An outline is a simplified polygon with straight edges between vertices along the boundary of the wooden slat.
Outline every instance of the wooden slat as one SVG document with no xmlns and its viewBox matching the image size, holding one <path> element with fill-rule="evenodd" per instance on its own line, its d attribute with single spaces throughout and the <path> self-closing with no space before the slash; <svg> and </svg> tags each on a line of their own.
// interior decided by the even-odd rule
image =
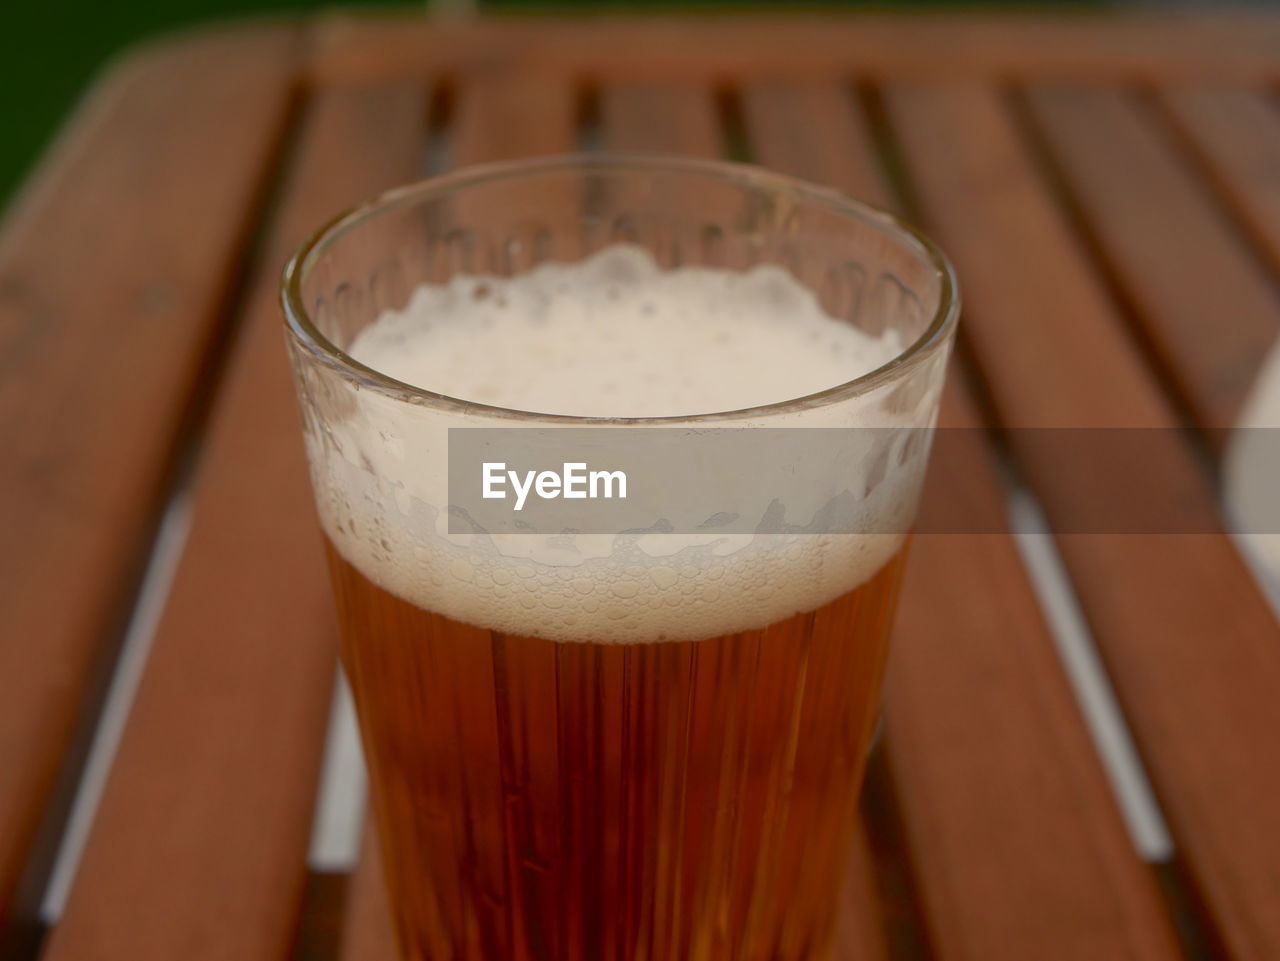
<svg viewBox="0 0 1280 961">
<path fill-rule="evenodd" d="M 841 74 L 820 79 L 804 80 L 763 79 L 746 81 L 741 91 L 741 108 L 756 161 L 792 175 L 833 186 L 887 210 L 893 202 L 873 150 L 869 132 L 859 123 L 860 113 L 851 83 Z"/>
<path fill-rule="evenodd" d="M 1228 540 L 1220 535 L 1068 534 L 1055 539 L 1136 738 L 1184 862 L 1231 958 L 1256 961 L 1280 956 L 1280 756 L 1275 735 L 1280 727 L 1280 628 Z M 1176 423 L 1097 279 L 1035 174 L 1005 103 L 993 89 L 974 84 L 894 84 L 887 92 L 887 105 L 928 223 L 956 261 L 969 308 L 962 332 L 975 351 L 998 416 L 1005 426 L 1101 428 L 1121 424 L 1171 429 Z M 1160 462 L 1079 463 L 1056 456 L 1049 446 L 1022 443 L 1030 432 L 1012 435 L 1013 451 L 1051 520 L 1069 515 L 1087 498 L 1096 475 L 1153 499 L 1176 497 L 1198 512 L 1213 511 L 1213 500 L 1191 455 L 1172 434 Z"/>
<path fill-rule="evenodd" d="M 1036 86 L 1027 91 L 1029 108 L 1122 292 L 1131 303 L 1145 335 L 1199 424 L 1213 429 L 1233 426 L 1268 348 L 1280 333 L 1280 298 L 1241 237 L 1218 208 L 1191 166 L 1173 151 L 1154 123 L 1154 115 L 1128 93 L 1094 86 Z"/>
<path fill-rule="evenodd" d="M 533 155 L 565 153 L 573 148 L 576 107 L 573 88 L 566 78 L 555 74 L 528 74 L 514 67 L 466 74 L 460 81 L 454 129 L 454 160 L 460 165 L 493 162 Z M 368 830 L 349 903 L 340 958 L 344 961 L 394 961 L 394 939 L 386 902 L 386 891 L 374 831 Z"/>
<path fill-rule="evenodd" d="M 608 84 L 600 92 L 600 109 L 604 141 L 610 150 L 620 152 L 663 153 L 702 157 L 720 156 L 722 148 L 713 92 L 704 84 L 668 82 Z"/>
<path fill-rule="evenodd" d="M 859 819 L 851 848 L 834 936 L 836 958 L 854 961 L 889 961 L 890 955 L 885 929 L 884 912 L 878 888 L 875 863 L 871 853 L 866 824 Z"/>
<path fill-rule="evenodd" d="M 972 438 L 939 445 L 924 508 L 932 518 L 926 529 L 947 530 L 947 517 L 980 534 L 920 534 L 915 537 L 894 640 L 886 692 L 886 753 L 931 941 L 939 959 L 1161 959 L 1173 957 L 1173 941 L 1150 878 L 1135 856 L 1015 547 L 1005 530 L 1002 496 L 991 461 Z M 890 197 L 849 90 L 838 87 L 772 83 L 745 87 L 742 105 L 756 158 L 768 166 L 805 175 L 887 206 Z M 954 371 L 944 397 L 941 427 L 972 432 L 980 423 Z"/>
<path fill-rule="evenodd" d="M 315 788 L 332 689 L 335 627 L 277 308 L 278 271 L 286 254 L 310 229 L 343 207 L 413 175 L 425 115 L 424 90 L 411 88 L 320 90 L 309 108 L 283 203 L 255 284 L 242 338 L 217 409 L 195 489 L 193 529 L 64 916 L 47 950 L 48 961 L 136 961 L 282 959 L 288 957 L 302 889 Z M 168 174 L 188 178 L 191 171 L 174 167 Z"/>
<path fill-rule="evenodd" d="M 687 85 L 671 84 L 627 85 L 616 92 L 606 88 L 601 91 L 601 112 L 606 148 L 716 158 L 724 147 L 710 91 Z M 841 908 L 843 912 L 837 930 L 836 958 L 863 961 L 888 961 L 880 908 L 871 874 L 872 859 L 867 849 L 865 833 L 860 829 L 855 835 Z M 660 121 L 667 116 L 675 119 L 669 126 Z"/>
<path fill-rule="evenodd" d="M 460 89 L 454 131 L 455 163 L 460 165 L 571 151 L 574 145 L 575 108 L 568 79 L 558 73 L 528 72 L 506 65 L 473 70 L 466 75 Z"/>
<path fill-rule="evenodd" d="M 1149 873 L 1137 859 L 1015 546 L 1008 534 L 941 534 L 916 536 L 900 611 L 885 710 L 888 760 L 934 947 L 940 959 L 1088 961 L 1095 958 L 1171 959 L 1177 956 L 1172 930 Z M 925 510 L 991 531 L 1002 531 L 1003 506 L 992 464 L 967 439 L 949 445 L 944 438 L 933 469 Z M 972 409 L 955 391 L 948 400 L 940 426 L 968 430 L 978 425 Z"/>
<path fill-rule="evenodd" d="M 6 538 L 20 564 L 0 568 L 0 595 L 26 575 L 33 549 L 79 579 L 84 590 L 13 592 L 20 610 L 54 599 L 45 616 L 23 621 L 0 603 L 0 753 L 0 801 L 0 898 L 17 871 L 71 722 L 57 705 L 74 705 L 90 667 L 84 647 L 63 658 L 58 637 L 103 636 L 132 577 L 118 550 L 121 530 L 143 540 L 182 418 L 171 386 L 133 376 L 122 398 L 85 393 L 86 380 L 140 356 L 139 345 L 182 330 L 169 316 L 200 316 L 199 336 L 207 339 L 285 108 L 288 60 L 245 56 L 248 40 L 177 81 L 118 81 L 12 218 L 0 243 L 0 316 L 42 317 L 40 325 L 3 326 L 6 358 L 37 357 L 59 310 L 151 328 L 134 339 L 63 338 L 47 369 L 35 361 L 12 368 L 77 390 L 29 390 L 0 371 L 0 438 L 25 455 L 14 524 L 27 524 L 35 489 L 57 509 L 50 536 Z M 304 642 L 329 631 L 315 541 L 296 511 L 309 500 L 300 472 L 296 423 L 283 427 L 288 391 L 269 302 L 275 278 L 262 272 L 253 324 L 219 416 L 198 498 L 196 530 L 66 917 L 49 950 L 53 958 L 284 957 L 299 889 L 330 658 Z M 1046 19 L 1033 26 L 1003 20 L 918 22 L 868 17 L 842 25 L 673 21 L 592 28 L 521 24 L 440 30 L 406 22 L 338 26 L 316 59 L 317 76 L 418 76 L 443 67 L 491 73 L 490 92 L 463 81 L 457 113 L 462 161 L 557 150 L 573 119 L 546 107 L 568 83 L 534 69 L 493 68 L 495 61 L 556 62 L 557 71 L 683 82 L 749 69 L 819 76 L 841 66 L 892 74 L 1200 76 L 1273 81 L 1278 20 L 1120 19 L 1116 31 Z M 1061 537 L 1059 543 L 1139 736 L 1186 861 L 1232 957 L 1251 960 L 1280 956 L 1280 817 L 1267 806 L 1279 789 L 1277 627 L 1222 538 Z M 1005 425 L 1173 424 L 1141 357 L 1036 181 L 1001 102 L 987 89 L 923 85 L 899 87 L 889 99 L 929 213 L 959 262 L 972 305 L 967 324 Z M 362 194 L 411 175 L 422 105 L 418 90 L 392 95 L 405 108 L 393 124 L 379 93 L 355 107 L 328 93 L 303 150 L 305 171 L 272 245 L 278 256 L 290 225 L 311 226 L 344 197 L 340 181 Z M 61 226 L 45 242 L 43 263 L 95 264 L 110 283 L 62 283 L 32 290 L 4 270 L 50 222 Z M 1051 513 L 1069 512 L 1082 471 L 1016 450 Z M 1189 489 L 1196 504 L 1210 503 L 1190 458 L 1175 452 L 1167 463 L 1137 470 L 1131 483 Z M 39 456 L 40 418 L 59 431 L 80 424 L 86 460 L 64 472 L 65 442 Z M 159 370 L 191 388 L 203 341 L 186 332 Z M 84 214 L 122 196 L 131 211 L 162 211 L 154 229 L 135 216 L 126 235 L 115 204 L 98 221 Z M 1007 625 L 956 617 L 946 625 L 987 640 Z M 993 838 L 986 883 L 1003 883 L 1004 834 Z M 1045 936 L 1059 920 L 1032 913 L 1015 934 Z M 977 592 L 992 555 L 984 552 L 963 563 Z M 983 946 L 972 919 L 957 912 L 947 926 Z M 109 116 L 134 117 L 130 139 L 106 131 Z M 61 486 L 106 469 L 108 487 Z M 1243 155 L 1218 151 L 1204 158 L 1232 170 Z M 163 174 L 204 168 L 211 175 L 181 183 Z M 913 848 L 945 847 L 943 835 L 917 835 Z M 84 528 L 113 531 L 81 552 Z M 964 797 L 953 804 L 968 817 L 987 817 Z M 50 655 L 33 680 L 26 654 Z M 985 665 L 983 681 L 1011 666 L 1001 658 Z M 180 100 L 182 122 L 154 120 Z M 922 741 L 951 735 L 934 727 L 915 732 Z M 220 550 L 251 545 L 233 565 Z M 1154 943 L 1134 935 L 1131 954 Z M 1127 862 L 1097 868 L 1124 876 Z M 235 123 L 209 122 L 234 109 Z M 264 550 L 262 529 L 279 539 Z"/>
<path fill-rule="evenodd" d="M 74 728 L 122 625 L 205 363 L 205 351 L 217 339 L 227 293 L 253 222 L 253 210 L 287 117 L 297 38 L 286 28 L 204 34 L 136 56 L 103 79 L 37 177 L 17 200 L 0 236 L 0 531 L 0 836 L 0 928 Z M 220 69 L 231 56 L 238 66 L 232 74 Z"/>
<path fill-rule="evenodd" d="M 1156 97 L 1174 121 L 1256 243 L 1265 250 L 1274 269 L 1280 271 L 1280 153 L 1280 103 L 1263 91 L 1230 87 L 1177 85 L 1158 89 Z"/>
<path fill-rule="evenodd" d="M 547 65 L 613 80 L 629 77 L 703 79 L 731 74 L 828 74 L 834 67 L 894 75 L 983 77 L 1048 76 L 1130 79 L 1144 76 L 1268 80 L 1277 77 L 1280 17 L 1266 14 L 1182 14 L 1109 11 L 1100 16 L 1037 11 L 1024 14 L 829 14 L 819 17 L 766 15 L 560 18 L 547 16 L 447 23 L 416 18 L 333 17 L 322 32 L 313 59 L 316 74 L 341 79 L 420 76 L 428 69 L 457 69 L 471 62 L 505 60 Z"/>
</svg>

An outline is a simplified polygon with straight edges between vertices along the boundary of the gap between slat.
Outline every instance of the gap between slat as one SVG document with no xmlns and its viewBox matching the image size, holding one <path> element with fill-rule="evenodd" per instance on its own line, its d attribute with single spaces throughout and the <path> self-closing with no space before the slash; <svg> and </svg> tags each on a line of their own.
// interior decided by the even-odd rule
<svg viewBox="0 0 1280 961">
<path fill-rule="evenodd" d="M 44 794 L 37 831 L 16 865 L 17 883 L 9 928 L 0 934 L 0 956 L 23 956 L 29 941 L 25 929 L 39 933 L 46 897 L 69 830 L 71 812 L 78 803 L 90 751 L 99 738 L 98 725 L 115 678 L 167 506 L 187 471 L 235 328 L 234 309 L 239 302 L 254 240 L 261 225 L 258 213 L 277 175 L 276 162 L 296 111 L 294 27 L 281 26 L 262 29 L 260 41 L 238 31 L 222 36 L 208 34 L 176 41 L 187 66 L 226 56 L 227 44 L 243 42 L 243 77 L 263 84 L 254 92 L 272 111 L 265 117 L 250 110 L 252 153 L 231 155 L 235 204 L 243 204 L 247 214 L 217 228 L 219 246 L 200 259 L 200 267 L 218 280 L 217 290 L 197 283 L 199 329 L 178 355 L 168 357 L 166 370 L 173 374 L 179 361 L 184 372 L 202 349 L 208 359 L 203 370 L 193 373 L 178 393 L 164 399 L 179 415 L 165 431 L 164 453 L 155 455 L 154 471 L 136 491 L 148 492 L 146 508 L 127 508 L 137 514 L 126 540 L 115 544 L 116 563 L 126 574 L 117 586 L 107 619 L 98 621 L 95 653 L 83 676 L 72 679 L 80 701 L 69 713 L 60 708 L 71 733 L 56 746 L 56 778 Z M 177 68 L 172 51 L 140 51 L 109 73 L 111 90 L 138 69 L 166 73 Z M 201 144 L 191 130 L 157 141 L 158 155 L 181 158 Z M 141 116 L 131 108 L 121 115 L 149 143 L 164 115 L 149 112 Z M 84 117 L 68 130 L 75 154 L 98 136 L 83 128 Z M 243 107 L 244 88 L 234 83 L 236 101 L 218 99 L 205 106 L 234 110 Z M 50 169 L 37 181 L 47 191 L 61 176 Z M 168 195 L 160 186 L 158 196 L 167 196 L 182 207 L 194 194 Z M 183 87 L 185 101 L 200 92 Z M 70 155 L 56 164 L 62 170 Z M 132 185 L 136 175 L 120 182 Z"/>
<path fill-rule="evenodd" d="M 1268 644 L 1276 626 L 1231 549 L 1220 538 L 1149 540 L 1134 537 L 1105 543 L 1088 538 L 1062 538 L 1057 541 L 1129 713 L 1188 865 L 1190 883 L 1207 907 L 1199 916 L 1206 938 L 1219 938 L 1241 957 L 1273 958 L 1274 903 L 1259 894 L 1268 879 L 1268 856 L 1278 834 L 1267 829 L 1275 809 L 1264 804 L 1273 770 L 1247 755 L 1247 747 L 1271 743 L 1275 702 L 1268 689 L 1276 665 Z M 986 309 L 1000 316 L 979 329 L 1004 410 L 1011 420 L 1073 418 L 1107 424 L 1108 407 L 1170 427 L 1174 420 L 1151 381 L 1150 369 L 1124 337 L 1115 304 L 1062 210 L 1054 205 L 1037 170 L 1026 162 L 1024 136 L 994 90 L 975 87 L 947 88 L 938 84 L 921 84 L 898 104 L 899 118 L 911 131 L 914 169 L 943 240 L 963 235 L 965 218 L 998 217 L 977 232 L 985 246 L 970 249 L 961 266 L 980 273 Z M 1086 392 L 1055 410 L 1050 392 L 1039 395 L 1026 414 L 1017 404 L 1041 391 L 1058 391 L 1065 400 L 1073 387 L 1061 375 L 1044 382 L 1029 377 L 1017 354 L 1000 349 L 998 324 L 1015 325 L 1018 312 L 1033 304 L 1046 284 L 1063 297 L 1039 320 L 1079 324 L 1072 338 L 1015 340 L 1024 353 L 1064 351 L 1078 364 L 1110 353 L 1110 383 L 1094 375 L 1096 392 Z M 1052 510 L 1069 509 L 1075 495 L 1050 473 L 1063 465 L 1020 456 Z M 1193 463 L 1182 453 L 1170 458 L 1171 468 L 1208 513 Z M 1024 254 L 985 262 L 979 250 L 998 257 L 1000 241 L 1034 256 L 1055 258 L 1056 266 L 1043 270 Z M 1001 309 L 1000 266 L 1020 275 Z M 957 142 L 956 157 L 940 160 L 935 148 L 949 138 Z M 1025 237 L 1008 233 L 1006 222 L 1025 215 Z M 1213 637 L 1231 644 L 1201 644 L 1202 637 Z M 1182 685 L 1171 699 L 1168 684 Z M 1153 688 L 1153 676 L 1168 682 Z"/>
<path fill-rule="evenodd" d="M 299 920 L 298 937 L 291 956 L 294 961 L 333 961 L 338 957 L 347 926 L 353 873 L 359 857 L 366 810 L 367 782 L 354 703 L 344 672 L 340 668 L 336 673 L 307 863 L 308 869 Z"/>
<path fill-rule="evenodd" d="M 1103 765 L 1135 848 L 1147 862 L 1161 863 L 1172 859 L 1173 843 L 1120 708 L 1053 540 L 1044 514 L 1032 494 L 1024 486 L 1006 483 L 1005 496 L 1010 528 L 1078 704 Z"/>
<path fill-rule="evenodd" d="M 266 226 L 273 214 L 273 201 L 290 169 L 302 106 L 301 91 L 292 88 L 255 196 L 249 225 L 238 248 L 219 311 L 223 319 L 205 346 L 205 362 L 192 395 L 166 490 L 167 496 L 152 537 L 103 699 L 93 716 L 82 720 L 93 731 L 88 752 L 74 782 L 74 796 L 58 838 L 56 854 L 38 902 L 40 921 L 51 926 L 61 915 L 111 767 L 192 524 L 191 485 L 201 454 L 206 427 L 242 327 L 242 308 L 248 295 L 252 266 L 260 260 Z"/>
<path fill-rule="evenodd" d="M 1066 571 L 1048 529 L 1048 522 L 1035 498 L 1006 457 L 995 458 L 1010 529 L 1076 701 L 1104 770 L 1134 847 L 1146 862 L 1167 862 L 1173 856 L 1173 843 L 1163 816 Z M 877 134 L 882 166 L 901 202 L 914 213 L 920 209 L 919 200 L 889 134 L 890 124 L 876 90 L 869 83 L 858 86 L 859 101 L 873 120 L 871 128 Z M 990 407 L 970 350 L 962 343 L 956 347 L 963 364 L 956 369 L 969 373 L 986 410 Z"/>
<path fill-rule="evenodd" d="M 1280 620 L 1280 572 L 1273 568 L 1269 559 L 1261 554 L 1253 539 L 1237 531 L 1230 531 L 1229 535 L 1234 543 L 1276 614 L 1277 619 Z"/>
<path fill-rule="evenodd" d="M 1217 212 L 1230 235 L 1237 240 L 1248 256 L 1248 264 L 1266 276 L 1272 289 L 1277 290 L 1278 277 L 1268 257 L 1270 249 L 1267 238 L 1249 220 L 1228 183 L 1231 172 L 1218 169 L 1193 130 L 1177 116 L 1169 101 L 1149 89 L 1142 89 L 1139 104 L 1176 160 L 1201 174 L 1204 198 Z M 1049 148 L 1041 125 L 1032 115 L 1025 89 L 1006 90 L 1006 97 L 1030 157 L 1036 164 L 1042 179 L 1072 227 L 1084 251 L 1108 289 L 1113 306 L 1125 317 L 1129 331 L 1141 344 L 1149 343 L 1137 308 L 1123 289 L 1118 273 L 1099 236 L 1099 228 L 1090 221 L 1085 201 L 1070 183 Z M 1229 529 L 1227 533 L 1275 613 L 1280 620 L 1280 572 L 1246 532 L 1239 530 L 1229 491 L 1218 488 Z M 1163 365 L 1155 364 L 1148 366 L 1168 400 L 1188 425 L 1195 420 Z M 1216 457 L 1204 458 L 1208 475 L 1221 480 L 1221 467 Z M 1195 446 L 1196 453 L 1211 454 L 1212 440 Z"/>
<path fill-rule="evenodd" d="M 453 168 L 454 144 L 452 118 L 454 103 L 454 89 L 451 83 L 442 79 L 433 85 L 428 105 L 428 114 L 425 120 L 425 130 L 422 140 L 422 149 L 418 172 L 423 178 L 439 175 Z"/>
<path fill-rule="evenodd" d="M 1196 159 L 1176 137 L 1142 88 L 1033 84 L 1004 91 L 1020 137 L 1093 266 L 1166 395 L 1190 424 L 1206 429 L 1233 427 L 1255 367 L 1277 332 L 1276 285 L 1264 256 L 1245 227 L 1201 175 Z M 1151 197 L 1126 200 L 1137 187 L 1132 166 L 1122 163 L 1098 166 L 1070 147 L 1086 134 L 1115 135 L 1130 130 L 1134 142 L 1124 145 L 1150 166 Z M 1217 332 L 1210 345 L 1192 321 L 1218 314 Z M 1193 257 L 1183 242 L 1162 240 L 1169 237 L 1194 236 L 1196 249 Z M 1160 206 L 1135 214 L 1141 199 L 1168 206 L 1167 214 Z M 1220 281 L 1211 298 L 1201 296 L 1205 281 Z M 1158 266 L 1143 251 L 1150 248 L 1162 256 Z M 1147 222 L 1158 209 L 1155 234 Z M 1194 272 L 1200 283 L 1185 279 Z"/>
<path fill-rule="evenodd" d="M 326 873 L 343 873 L 353 870 L 358 859 L 367 802 L 367 781 L 354 704 L 344 672 L 337 672 L 308 861 L 311 871 Z"/>
<path fill-rule="evenodd" d="M 166 506 L 113 674 L 87 759 L 41 905 L 40 916 L 46 924 L 53 925 L 61 915 L 121 737 L 191 526 L 191 504 L 188 490 L 175 493 Z"/>
</svg>

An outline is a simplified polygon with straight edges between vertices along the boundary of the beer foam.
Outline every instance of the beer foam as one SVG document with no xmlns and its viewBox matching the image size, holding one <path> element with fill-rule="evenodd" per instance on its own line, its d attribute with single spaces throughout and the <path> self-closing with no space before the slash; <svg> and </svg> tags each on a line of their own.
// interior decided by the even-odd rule
<svg viewBox="0 0 1280 961">
<path fill-rule="evenodd" d="M 661 533 L 602 535 L 450 534 L 447 522 L 447 432 L 450 427 L 513 426 L 499 416 L 429 404 L 411 405 L 344 385 L 348 395 L 325 410 L 323 430 L 310 425 L 308 444 L 322 524 L 337 551 L 376 585 L 414 604 L 476 626 L 559 641 L 636 642 L 697 639 L 757 628 L 818 607 L 868 580 L 902 546 L 902 533 L 699 535 Z M 467 275 L 417 289 L 403 310 L 383 313 L 347 349 L 355 359 L 402 382 L 467 401 L 551 414 L 622 417 L 686 415 L 738 410 L 800 397 L 849 381 L 891 360 L 904 347 L 894 330 L 875 337 L 825 314 L 812 293 L 782 268 L 764 265 L 742 272 L 708 268 L 660 269 L 645 250 L 620 244 L 577 264 L 546 264 L 513 278 Z M 864 398 L 735 421 L 734 426 L 926 426 L 937 400 L 931 391 L 906 410 Z M 913 464 L 868 486 L 868 504 L 901 521 L 876 530 L 904 531 L 913 511 L 920 470 Z"/>
<path fill-rule="evenodd" d="M 548 264 L 512 280 L 462 275 L 445 285 L 420 287 L 403 313 L 387 313 L 360 334 L 349 350 L 357 360 L 405 383 L 475 402 L 543 413 L 588 416 L 655 417 L 730 411 L 801 397 L 850 380 L 890 360 L 902 347 L 892 334 L 876 339 L 823 313 L 811 293 L 780 268 L 765 265 L 746 272 L 690 267 L 662 272 L 642 248 L 618 246 L 575 266 Z"/>
</svg>

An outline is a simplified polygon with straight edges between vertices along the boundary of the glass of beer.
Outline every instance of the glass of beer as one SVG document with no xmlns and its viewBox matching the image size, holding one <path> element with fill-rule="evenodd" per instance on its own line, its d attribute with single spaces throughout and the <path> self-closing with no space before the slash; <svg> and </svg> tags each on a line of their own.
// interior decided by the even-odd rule
<svg viewBox="0 0 1280 961">
<path fill-rule="evenodd" d="M 931 243 L 892 217 L 828 189 L 738 164 L 592 154 L 477 167 L 393 191 L 332 221 L 301 248 L 285 272 L 283 299 L 313 484 L 341 622 L 342 660 L 356 700 L 395 927 L 405 961 L 804 961 L 828 953 L 861 779 L 876 720 L 889 634 L 959 303 L 950 266 Z M 490 530 L 460 509 L 448 469 L 452 439 L 476 428 L 673 432 L 694 450 L 716 430 L 752 431 L 760 471 L 782 468 L 795 495 L 849 506 L 842 527 L 823 530 L 750 499 L 699 524 L 580 528 Z M 771 437 L 847 437 L 862 428 L 915 431 L 912 442 L 833 459 L 840 476 L 791 464 Z M 709 502 L 755 472 L 750 466 L 676 496 L 668 514 Z"/>
</svg>

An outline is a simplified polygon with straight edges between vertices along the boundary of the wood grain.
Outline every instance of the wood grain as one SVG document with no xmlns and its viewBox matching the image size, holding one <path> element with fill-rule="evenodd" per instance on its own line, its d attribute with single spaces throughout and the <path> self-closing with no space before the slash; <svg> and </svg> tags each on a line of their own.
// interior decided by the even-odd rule
<svg viewBox="0 0 1280 961">
<path fill-rule="evenodd" d="M 9 213 L 0 236 L 0 489 L 0 832 L 0 928 L 31 850 L 37 824 L 46 811 L 79 715 L 88 708 L 113 654 L 207 364 L 206 351 L 219 339 L 228 296 L 287 115 L 297 47 L 293 31 L 276 28 L 206 34 L 134 55 L 102 80 Z M 238 66 L 232 75 L 220 70 L 230 56 Z"/>
<path fill-rule="evenodd" d="M 1265 354 L 1280 333 L 1280 295 L 1186 159 L 1177 155 L 1154 121 L 1153 113 L 1126 92 L 1094 86 L 1036 86 L 1026 93 L 1030 111 L 1119 288 L 1130 303 L 1144 337 L 1200 426 L 1223 429 L 1233 427 Z"/>
<path fill-rule="evenodd" d="M 62 921 L 53 933 L 45 958 L 84 961 L 201 961 L 287 958 L 303 883 L 315 788 L 332 692 L 335 623 L 311 499 L 277 303 L 278 275 L 285 256 L 316 225 L 352 203 L 411 176 L 420 146 L 425 91 L 414 87 L 320 90 L 308 108 L 282 203 L 257 274 L 244 332 L 218 405 L 195 485 L 193 529 Z"/>
<path fill-rule="evenodd" d="M 1229 425 L 1264 350 L 1280 332 L 1274 272 L 1280 264 L 1280 129 L 1272 91 L 1280 76 L 1280 16 L 1120 13 L 1103 17 L 1051 14 L 543 18 L 464 23 L 326 15 L 303 32 L 279 24 L 199 33 L 136 53 L 100 83 L 0 229 L 0 620 L 0 926 L 21 877 L 36 878 L 33 837 L 59 819 L 55 788 L 127 610 L 173 468 L 206 390 L 206 350 L 221 340 L 242 257 L 304 77 L 310 99 L 254 283 L 246 327 L 217 401 L 196 476 L 195 526 L 66 910 L 44 951 L 49 961 L 284 961 L 293 949 L 332 670 L 333 626 L 275 307 L 276 272 L 288 248 L 337 208 L 418 173 L 430 81 L 447 74 L 453 160 L 471 163 L 573 149 L 582 89 L 599 90 L 603 138 L 614 148 L 714 156 L 730 148 L 717 111 L 733 91 L 758 160 L 881 201 L 888 199 L 852 82 L 879 88 L 921 213 L 957 262 L 968 305 L 962 330 L 995 420 L 1008 434 L 1013 462 L 1060 528 L 1110 484 L 1183 517 L 1218 520 L 1214 496 L 1162 383 L 1202 427 Z M 1178 958 L 1161 905 L 1129 846 L 1017 556 L 1004 534 L 918 536 L 891 679 L 886 755 L 932 952 L 943 959 Z M 1280 627 L 1225 537 L 1068 534 L 1056 542 L 1136 737 L 1204 918 L 1230 961 L 1273 961 L 1280 953 Z M 927 507 L 997 530 L 1003 508 L 990 460 L 976 447 L 954 462 L 941 453 Z M 376 857 L 369 842 L 348 906 L 341 958 L 392 961 L 394 949 Z M 879 883 L 860 835 L 839 932 L 842 959 L 887 959 Z M 1038 427 L 1146 427 L 1163 443 L 1081 464 L 1030 441 Z M 1050 153 L 1094 249 L 1086 249 L 1029 148 L 1029 129 Z M 974 408 L 953 382 L 944 406 L 946 424 L 978 424 Z M 1020 114 L 998 90 L 1030 87 Z"/>
<path fill-rule="evenodd" d="M 888 186 L 884 178 L 852 82 L 839 74 L 823 78 L 800 80 L 769 78 L 745 81 L 740 90 L 741 107 L 754 161 L 804 179 L 831 185 L 885 210 L 895 205 Z"/>
<path fill-rule="evenodd" d="M 567 152 L 574 147 L 576 106 L 569 78 L 557 72 L 525 71 L 518 65 L 499 64 L 472 69 L 464 75 L 458 95 L 457 114 L 453 131 L 456 165 L 461 165 Z"/>
<path fill-rule="evenodd" d="M 706 84 L 671 82 L 608 83 L 600 92 L 600 110 L 604 142 L 609 150 L 620 152 L 673 154 L 706 158 L 720 156 L 723 148 L 713 92 Z"/>
<path fill-rule="evenodd" d="M 1180 131 L 1195 156 L 1255 242 L 1269 257 L 1273 270 L 1280 271 L 1280 177 L 1275 172 L 1280 169 L 1280 105 L 1264 90 L 1201 84 L 1178 84 L 1160 88 L 1154 94 Z"/>
<path fill-rule="evenodd" d="M 991 459 L 969 433 L 962 441 L 939 443 L 923 508 L 931 517 L 926 528 L 991 531 L 915 535 L 887 679 L 885 751 L 932 946 L 939 959 L 1164 959 L 1174 955 L 1173 939 L 1150 878 L 1133 851 L 1016 549 L 1005 528 L 1003 497 Z M 744 109 L 755 156 L 768 166 L 805 175 L 888 206 L 891 192 L 877 166 L 870 132 L 848 87 L 771 84 L 744 88 Z M 942 401 L 941 427 L 972 433 L 981 424 L 955 370 Z"/>
<path fill-rule="evenodd" d="M 917 534 L 900 611 L 886 702 L 887 758 L 933 945 L 939 959 L 1164 959 L 1178 956 L 1172 929 L 1151 876 L 1134 851 L 1017 551 L 1003 523 L 1004 505 L 993 466 L 971 441 L 944 442 L 936 453 L 924 511 L 948 515 L 994 533 Z M 970 405 L 952 389 L 941 426 L 969 430 L 978 424 Z"/>
<path fill-rule="evenodd" d="M 1221 535 L 1068 534 L 1055 538 L 1191 878 L 1230 957 L 1258 961 L 1280 955 L 1280 808 L 1271 801 L 1280 790 L 1276 732 L 1280 727 L 1280 627 L 1230 543 Z M 974 352 L 1000 423 L 1020 427 L 1139 425 L 1168 429 L 1177 423 L 1115 310 L 1037 176 L 1005 103 L 994 90 L 979 84 L 896 84 L 887 91 L 887 105 L 927 222 L 951 254 L 965 285 L 968 311 L 963 332 Z M 1012 441 L 1012 452 L 1051 520 L 1070 515 L 1100 482 L 1212 512 L 1213 500 L 1196 460 L 1171 430 L 1160 459 L 1075 462 L 1054 456 L 1042 446 Z"/>
<path fill-rule="evenodd" d="M 460 69 L 473 62 L 513 61 L 607 79 L 694 80 L 776 74 L 785 76 L 826 75 L 835 69 L 887 76 L 952 77 L 1065 77 L 1122 80 L 1167 77 L 1273 81 L 1279 72 L 1280 18 L 1266 13 L 1209 14 L 1108 11 L 1093 17 L 1076 12 L 1011 14 L 931 13 L 867 13 L 819 16 L 735 13 L 731 16 L 510 17 L 449 22 L 419 18 L 332 16 L 320 29 L 312 60 L 315 75 L 334 79 L 423 77 L 431 70 Z"/>
</svg>

